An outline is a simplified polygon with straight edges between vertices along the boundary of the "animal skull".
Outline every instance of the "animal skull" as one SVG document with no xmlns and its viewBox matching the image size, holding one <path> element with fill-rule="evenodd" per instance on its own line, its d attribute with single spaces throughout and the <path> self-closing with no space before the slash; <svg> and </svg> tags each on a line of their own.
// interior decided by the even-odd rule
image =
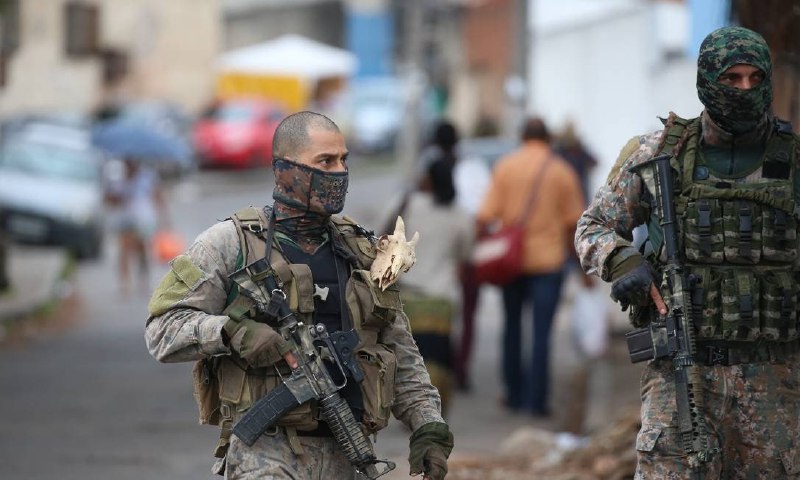
<svg viewBox="0 0 800 480">
<path fill-rule="evenodd" d="M 384 290 L 395 283 L 400 273 L 406 272 L 416 263 L 415 247 L 420 236 L 417 231 L 410 241 L 406 241 L 405 225 L 402 217 L 398 216 L 393 235 L 382 235 L 378 240 L 376 247 L 378 251 L 370 270 L 370 278 L 378 283 L 379 287 Z"/>
</svg>

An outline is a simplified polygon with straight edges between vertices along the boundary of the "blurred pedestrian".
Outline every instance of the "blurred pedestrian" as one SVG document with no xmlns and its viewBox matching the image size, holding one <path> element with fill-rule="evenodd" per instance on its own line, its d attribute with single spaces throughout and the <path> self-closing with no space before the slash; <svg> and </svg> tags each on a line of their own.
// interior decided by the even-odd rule
<svg viewBox="0 0 800 480">
<path fill-rule="evenodd" d="M 797 478 L 800 441 L 800 330 L 798 326 L 798 211 L 800 207 L 800 138 L 789 123 L 772 115 L 771 50 L 761 35 L 743 27 L 724 27 L 710 33 L 701 43 L 697 65 L 696 90 L 704 109 L 696 118 L 684 119 L 671 112 L 662 130 L 634 137 L 624 146 L 606 184 L 602 186 L 580 220 L 575 241 L 584 269 L 611 283 L 612 296 L 629 312 L 631 321 L 639 330 L 640 344 L 661 345 L 655 337 L 671 339 L 665 352 L 643 355 L 636 360 L 648 360 L 641 376 L 641 427 L 635 443 L 638 460 L 636 478 L 779 479 Z M 654 181 L 647 164 L 655 158 L 666 159 L 672 182 Z M 642 250 L 632 245 L 632 229 L 645 224 L 649 237 Z M 658 192 L 671 193 L 673 197 L 662 204 Z M 665 332 L 677 321 L 680 335 Z M 663 223 L 665 212 L 676 216 Z M 664 238 L 673 240 L 667 253 Z M 690 305 L 677 304 L 688 295 Z"/>
<path fill-rule="evenodd" d="M 570 166 L 551 149 L 549 132 L 543 120 L 537 117 L 526 120 L 522 130 L 522 145 L 517 150 L 502 158 L 494 169 L 492 182 L 478 214 L 477 226 L 479 235 L 485 234 L 491 227 L 511 225 L 519 221 L 533 188 L 538 188 L 527 220 L 523 256 L 522 275 L 502 288 L 505 317 L 503 340 L 503 378 L 505 390 L 504 406 L 512 410 L 525 411 L 536 416 L 549 416 L 548 396 L 549 386 L 549 345 L 554 315 L 560 299 L 564 263 L 573 250 L 572 241 L 576 223 L 582 212 L 584 201 L 578 177 Z M 532 359 L 523 362 L 522 309 L 525 304 L 532 304 L 533 320 Z"/>
<path fill-rule="evenodd" d="M 577 134 L 574 123 L 570 120 L 566 124 L 555 140 L 554 150 L 575 170 L 580 180 L 584 197 L 587 201 L 591 198 L 590 185 L 590 174 L 597 164 L 597 160 L 587 148 Z"/>
<path fill-rule="evenodd" d="M 421 165 L 426 166 L 438 160 L 446 161 L 454 165 L 452 173 L 456 196 L 455 201 L 456 205 L 470 216 L 473 224 L 482 198 L 488 188 L 491 172 L 482 159 L 470 158 L 462 158 L 458 152 L 460 137 L 457 127 L 447 120 L 442 120 L 435 127 L 431 144 L 421 153 Z M 464 259 L 458 267 L 459 288 L 461 293 L 459 303 L 460 323 L 453 353 L 453 368 L 457 387 L 464 392 L 470 389 L 469 372 L 470 360 L 472 355 L 475 324 L 475 316 L 478 306 L 480 286 L 475 277 L 474 269 L 468 260 Z"/>
<path fill-rule="evenodd" d="M 447 409 L 454 379 L 453 370 L 454 356 L 451 347 L 451 327 L 454 317 L 461 309 L 462 301 L 459 274 L 460 266 L 469 258 L 474 238 L 474 223 L 471 216 L 455 203 L 456 193 L 453 177 L 454 164 L 452 155 L 445 155 L 428 165 L 425 175 L 420 179 L 418 190 L 410 195 L 402 214 L 408 231 L 417 231 L 424 240 L 418 244 L 416 251 L 417 263 L 401 280 L 405 287 L 403 299 L 414 337 L 432 380 L 442 396 L 443 413 Z"/>
<path fill-rule="evenodd" d="M 129 295 L 131 288 L 131 265 L 135 262 L 138 266 L 139 285 L 142 291 L 148 291 L 150 241 L 163 217 L 164 207 L 163 196 L 158 173 L 134 158 L 125 158 L 122 163 L 123 169 L 119 177 L 109 179 L 105 187 L 105 202 L 109 211 L 110 228 L 118 235 L 118 273 L 121 292 Z"/>
</svg>

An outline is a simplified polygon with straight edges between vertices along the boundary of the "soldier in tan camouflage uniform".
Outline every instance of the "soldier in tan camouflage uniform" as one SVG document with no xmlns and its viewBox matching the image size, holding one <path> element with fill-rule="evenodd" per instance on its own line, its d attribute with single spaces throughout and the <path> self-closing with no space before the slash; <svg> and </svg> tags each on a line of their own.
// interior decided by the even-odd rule
<svg viewBox="0 0 800 480">
<path fill-rule="evenodd" d="M 267 249 L 263 233 L 273 221 L 275 233 L 270 263 L 299 321 L 322 323 L 331 331 L 355 328 L 361 338 L 355 354 L 366 379 L 359 384 L 351 380 L 340 392 L 368 435 L 386 426 L 390 411 L 412 431 L 409 460 L 412 474 L 424 473 L 424 479 L 441 480 L 447 472 L 447 458 L 453 446 L 451 433 L 440 415 L 440 397 L 431 382 L 408 327 L 397 288 L 391 286 L 384 291 L 363 280 L 376 254 L 373 236 L 347 218 L 334 215 L 342 210 L 348 181 L 347 152 L 342 134 L 330 119 L 308 111 L 288 116 L 275 132 L 273 153 L 276 182 L 273 207 L 245 209 L 201 233 L 185 254 L 177 257 L 151 299 L 145 337 L 151 354 L 161 362 L 195 361 L 195 395 L 200 407 L 200 421 L 222 426 L 215 471 L 229 479 L 355 479 L 357 473 L 337 444 L 328 426 L 319 419 L 316 402 L 307 402 L 282 416 L 276 428 L 268 431 L 250 448 L 231 433 L 231 427 L 256 400 L 260 399 L 297 365 L 287 343 L 229 276 L 262 256 Z"/>
<path fill-rule="evenodd" d="M 671 113 L 663 131 L 634 138 L 623 149 L 614 168 L 577 225 L 576 244 L 584 269 L 612 283 L 612 297 L 630 308 L 634 326 L 644 326 L 668 311 L 661 296 L 664 255 L 662 230 L 654 216 L 653 190 L 631 168 L 661 154 L 671 154 L 680 257 L 686 271 L 700 279 L 692 288 L 691 318 L 697 343 L 695 358 L 701 372 L 705 420 L 710 438 L 711 459 L 702 465 L 702 479 L 771 479 L 800 478 L 800 365 L 798 358 L 798 206 L 800 202 L 800 173 L 798 169 L 798 138 L 788 124 L 771 116 L 771 62 L 769 50 L 761 35 L 740 27 L 727 27 L 711 33 L 702 43 L 698 61 L 697 90 L 705 109 L 699 118 L 684 120 Z M 642 426 L 636 441 L 639 479 L 693 479 L 677 430 L 674 372 L 670 357 L 649 361 L 642 376 Z M 632 229 L 646 224 L 649 240 L 640 248 L 634 247 Z"/>
</svg>

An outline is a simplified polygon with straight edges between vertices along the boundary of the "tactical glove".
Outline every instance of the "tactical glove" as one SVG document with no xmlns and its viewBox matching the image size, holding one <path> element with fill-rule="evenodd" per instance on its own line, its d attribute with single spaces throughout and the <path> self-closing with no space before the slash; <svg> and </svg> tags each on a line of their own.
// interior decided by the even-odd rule
<svg viewBox="0 0 800 480">
<path fill-rule="evenodd" d="M 246 318 L 238 320 L 232 318 L 225 323 L 223 330 L 228 339 L 228 346 L 252 367 L 261 367 L 273 365 L 281 359 L 290 350 L 288 342 L 277 332 L 268 325 Z"/>
<path fill-rule="evenodd" d="M 446 423 L 432 422 L 419 427 L 412 435 L 410 439 L 410 452 L 409 456 L 410 474 L 415 475 L 422 473 L 430 480 L 443 480 L 448 470 L 447 465 L 447 459 L 453 447 L 453 437 Z"/>
<path fill-rule="evenodd" d="M 613 266 L 611 271 L 612 287 L 611 297 L 622 305 L 623 309 L 630 305 L 644 306 L 650 303 L 650 291 L 651 285 L 654 281 L 654 272 L 652 266 L 640 255 L 633 255 L 625 259 Z"/>
</svg>

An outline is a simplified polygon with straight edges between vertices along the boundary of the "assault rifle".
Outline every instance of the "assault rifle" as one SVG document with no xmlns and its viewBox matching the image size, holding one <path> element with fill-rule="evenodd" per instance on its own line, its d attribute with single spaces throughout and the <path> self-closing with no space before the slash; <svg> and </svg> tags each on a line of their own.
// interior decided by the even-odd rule
<svg viewBox="0 0 800 480">
<path fill-rule="evenodd" d="M 703 465 L 710 461 L 713 452 L 709 445 L 708 432 L 703 412 L 703 398 L 700 371 L 694 359 L 696 349 L 692 319 L 692 307 L 691 294 L 694 285 L 701 279 L 684 271 L 678 252 L 676 221 L 673 202 L 673 181 L 669 155 L 661 155 L 632 168 L 652 190 L 663 233 L 666 258 L 664 273 L 669 291 L 668 313 L 646 327 L 625 334 L 631 359 L 634 363 L 658 358 L 671 357 L 673 366 L 679 429 L 683 449 L 687 456 L 693 479 L 699 480 L 703 479 Z"/>
<path fill-rule="evenodd" d="M 363 373 L 354 358 L 353 352 L 359 340 L 355 330 L 329 333 L 323 324 L 309 325 L 299 322 L 287 303 L 285 294 L 277 283 L 268 263 L 264 258 L 236 272 L 231 276 L 245 295 L 256 301 L 257 307 L 269 317 L 277 319 L 280 334 L 291 344 L 291 352 L 297 360 L 297 366 L 281 384 L 256 402 L 234 426 L 233 433 L 250 447 L 286 413 L 305 402 L 315 399 L 319 402 L 321 415 L 351 463 L 361 473 L 371 480 L 377 478 L 394 469 L 396 464 L 387 460 L 378 460 L 368 439 L 361 429 L 348 404 L 338 392 L 347 383 L 347 373 L 356 383 L 364 379 Z M 330 361 L 341 374 L 341 380 L 338 384 L 331 375 L 325 361 Z"/>
</svg>

